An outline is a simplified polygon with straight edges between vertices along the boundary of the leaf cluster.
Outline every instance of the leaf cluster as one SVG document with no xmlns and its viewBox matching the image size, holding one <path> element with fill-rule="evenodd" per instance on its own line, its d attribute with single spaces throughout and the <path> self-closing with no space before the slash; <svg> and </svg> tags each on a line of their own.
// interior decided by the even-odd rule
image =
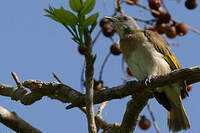
<svg viewBox="0 0 200 133">
<path fill-rule="evenodd" d="M 92 32 L 96 26 L 97 24 L 98 13 L 93 14 L 90 16 L 86 18 L 87 13 L 88 14 L 94 9 L 96 1 L 94 0 L 87 0 L 84 2 L 82 4 L 80 0 L 69 0 L 69 4 L 72 11 L 74 11 L 74 13 L 70 11 L 63 8 L 62 6 L 58 9 L 54 8 L 50 6 L 48 7 L 50 8 L 44 10 L 49 14 L 44 15 L 48 17 L 49 17 L 55 21 L 64 25 L 66 29 L 70 32 L 73 37 L 72 36 L 72 40 L 83 47 L 84 47 L 84 43 L 83 38 L 84 29 L 89 27 L 90 26 L 89 32 Z"/>
</svg>

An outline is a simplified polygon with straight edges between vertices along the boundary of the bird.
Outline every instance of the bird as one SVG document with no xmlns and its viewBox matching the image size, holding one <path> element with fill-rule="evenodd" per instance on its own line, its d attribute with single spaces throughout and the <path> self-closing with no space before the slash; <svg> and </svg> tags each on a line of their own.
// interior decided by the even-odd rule
<svg viewBox="0 0 200 133">
<path fill-rule="evenodd" d="M 145 80 L 145 83 L 149 83 L 152 77 L 167 74 L 177 69 L 181 69 L 180 65 L 172 52 L 169 47 L 167 42 L 156 32 L 149 30 L 143 30 L 136 22 L 133 18 L 129 16 L 124 14 L 120 14 L 112 17 L 106 16 L 106 18 L 110 20 L 114 29 L 120 37 L 120 48 L 124 58 L 132 74 L 139 80 Z M 190 123 L 187 116 L 181 100 L 181 93 L 187 95 L 186 82 L 184 81 L 181 83 L 176 83 L 162 87 L 156 88 L 155 90 L 154 96 L 158 102 L 164 106 L 168 112 L 167 113 L 168 127 L 170 131 L 174 132 L 178 132 L 182 130 L 186 130 L 190 128 Z"/>
</svg>

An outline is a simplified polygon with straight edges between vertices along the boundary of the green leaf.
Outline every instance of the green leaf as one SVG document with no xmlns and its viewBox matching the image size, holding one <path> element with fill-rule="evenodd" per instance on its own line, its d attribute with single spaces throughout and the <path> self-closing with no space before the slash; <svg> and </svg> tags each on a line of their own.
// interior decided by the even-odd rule
<svg viewBox="0 0 200 133">
<path fill-rule="evenodd" d="M 91 26 L 90 33 L 92 33 L 92 32 L 95 28 L 98 23 L 97 22 L 96 20 L 95 23 L 94 22 Z"/>
<path fill-rule="evenodd" d="M 96 1 L 94 0 L 86 0 L 83 4 L 82 6 L 84 7 L 81 9 L 80 15 L 81 14 L 85 15 L 89 13 L 94 9 Z"/>
<path fill-rule="evenodd" d="M 78 22 L 78 18 L 71 12 L 66 10 L 62 7 L 59 9 L 51 8 L 50 7 L 48 11 L 47 8 L 45 11 L 50 14 L 44 15 L 47 16 L 60 23 L 66 26 L 68 25 L 73 26 L 75 26 Z"/>
<path fill-rule="evenodd" d="M 60 22 L 65 24 L 66 25 L 74 26 L 78 23 L 78 19 L 72 12 L 68 11 L 61 7 L 60 9 L 55 9 L 54 12 L 55 17 L 59 19 Z"/>
<path fill-rule="evenodd" d="M 69 0 L 69 4 L 71 9 L 75 12 L 79 12 L 81 10 L 82 6 L 82 3 L 81 5 L 80 0 Z"/>
<path fill-rule="evenodd" d="M 94 14 L 89 17 L 84 21 L 83 26 L 85 28 L 89 26 L 90 25 L 91 25 L 96 22 L 97 19 L 99 14 L 97 13 Z"/>
</svg>

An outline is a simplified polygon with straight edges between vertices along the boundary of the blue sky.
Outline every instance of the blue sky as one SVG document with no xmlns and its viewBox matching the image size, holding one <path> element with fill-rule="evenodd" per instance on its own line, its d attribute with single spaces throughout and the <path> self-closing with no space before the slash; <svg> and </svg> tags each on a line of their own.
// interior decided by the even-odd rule
<svg viewBox="0 0 200 133">
<path fill-rule="evenodd" d="M 67 9 L 69 9 L 68 0 L 62 0 L 58 1 L 54 0 L 20 0 L 16 1 L 10 0 L 1 0 L 0 5 L 0 13 L 1 17 L 0 26 L 0 41 L 1 47 L 0 58 L 1 62 L 0 77 L 0 83 L 8 84 L 14 86 L 16 85 L 10 73 L 13 71 L 17 73 L 21 81 L 32 79 L 46 81 L 55 81 L 51 73 L 55 71 L 62 81 L 68 85 L 80 91 L 80 75 L 84 58 L 77 51 L 77 45 L 71 40 L 71 36 L 63 26 L 44 16 L 45 14 L 43 9 L 48 8 L 49 4 L 58 8 L 61 4 Z M 83 133 L 87 133 L 87 127 L 86 118 L 84 114 L 76 108 L 69 110 L 65 110 L 66 105 L 56 100 L 52 100 L 46 97 L 30 106 L 24 106 L 19 102 L 13 101 L 9 98 L 0 96 L 0 105 L 12 111 L 14 111 L 25 120 L 45 133 L 53 133 L 57 132 L 62 133 L 66 132 Z M 199 59 L 200 55 L 199 48 L 200 36 L 193 32 L 189 31 L 187 35 L 183 37 L 178 37 L 175 39 L 169 39 L 170 42 L 175 42 L 180 45 L 170 47 L 175 54 L 183 68 L 199 65 L 200 61 Z M 191 123 L 191 129 L 183 133 L 196 133 L 200 131 L 199 122 L 199 115 L 200 111 L 199 100 L 199 96 L 200 92 L 199 88 L 199 84 L 194 84 L 189 98 L 182 100 Z M 173 18 L 186 23 L 195 28 L 200 30 L 199 24 L 200 20 L 199 7 L 191 12 L 184 7 L 184 1 L 178 4 L 174 1 L 171 0 L 166 3 Z M 122 56 L 111 56 L 106 65 L 103 77 L 105 85 L 110 87 L 120 85 L 124 82 L 121 80 L 124 76 L 121 70 L 121 60 Z M 123 114 L 125 110 L 126 104 L 130 97 L 118 100 L 112 100 L 106 107 L 103 113 L 103 118 L 111 123 L 117 122 L 121 122 Z M 98 78 L 101 65 L 104 58 L 109 51 L 109 48 L 112 43 L 109 39 L 105 38 L 101 35 L 94 47 L 94 51 L 97 55 L 97 59 L 95 63 L 95 77 Z M 153 98 L 149 101 L 161 132 L 163 133 L 168 132 L 167 126 L 166 111 Z M 98 0 L 94 12 L 100 12 L 99 20 L 104 16 L 108 16 L 112 14 L 113 10 L 113 1 L 106 0 L 106 10 L 103 6 L 103 1 Z M 128 15 L 144 19 L 149 17 L 149 12 L 147 12 L 134 6 L 128 6 L 124 4 L 123 7 Z M 0 132 L 5 132 L 12 133 L 13 131 L 0 124 Z M 145 107 L 142 114 L 145 114 L 150 120 L 150 117 L 146 107 Z M 94 37 L 100 29 L 97 25 L 96 31 L 92 33 Z M 151 128 L 145 132 L 155 132 L 153 125 Z M 143 132 L 137 126 L 136 131 L 138 133 Z M 117 40 L 119 36 L 115 35 L 113 39 Z M 97 104 L 94 108 L 98 108 Z"/>
</svg>

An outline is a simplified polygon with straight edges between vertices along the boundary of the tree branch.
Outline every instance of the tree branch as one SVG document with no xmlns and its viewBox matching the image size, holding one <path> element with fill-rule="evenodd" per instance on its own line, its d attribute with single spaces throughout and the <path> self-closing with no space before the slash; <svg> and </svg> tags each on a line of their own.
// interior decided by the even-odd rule
<svg viewBox="0 0 200 133">
<path fill-rule="evenodd" d="M 49 98 L 56 99 L 64 103 L 72 103 L 72 105 L 70 105 L 66 108 L 68 109 L 79 106 L 80 107 L 86 106 L 85 105 L 85 95 L 66 85 L 55 82 L 44 82 L 37 80 L 28 80 L 24 82 L 23 81 L 22 85 L 27 88 L 31 89 L 31 93 L 26 92 L 25 94 L 22 90 L 19 90 L 15 87 L 3 84 L 0 84 L 0 95 L 5 96 L 12 97 L 17 96 L 18 100 L 20 100 L 22 104 L 27 105 L 28 105 L 32 104 L 38 100 L 39 100 L 44 96 L 48 96 Z M 167 85 L 172 84 L 176 82 L 180 82 L 186 80 L 190 84 L 192 84 L 200 81 L 200 66 L 196 66 L 198 67 L 194 67 L 177 70 L 170 73 L 169 74 L 156 77 L 152 78 L 150 83 L 146 86 L 144 82 L 145 81 L 130 81 L 123 85 L 118 86 L 99 91 L 95 92 L 94 97 L 94 104 L 103 103 L 101 102 L 108 101 L 114 99 L 119 99 L 136 93 L 141 93 L 144 91 L 150 91 L 150 92 L 154 90 L 154 88 L 161 87 Z"/>
<path fill-rule="evenodd" d="M 149 98 L 151 98 L 152 94 L 147 92 L 142 92 L 144 93 L 134 94 L 132 99 L 127 103 L 127 106 L 126 111 L 124 115 L 123 120 L 118 133 L 132 133 L 134 130 L 137 124 L 138 118 L 140 113 L 143 109 L 147 103 Z"/>
<path fill-rule="evenodd" d="M 94 104 L 103 103 L 101 102 L 108 101 L 114 99 L 119 99 L 131 95 L 134 97 L 127 105 L 126 113 L 125 113 L 123 121 L 121 126 L 112 123 L 112 128 L 105 131 L 111 131 L 111 129 L 116 130 L 120 128 L 120 132 L 131 132 L 135 127 L 139 114 L 145 105 L 149 98 L 153 97 L 154 88 L 160 87 L 178 82 L 187 81 L 187 83 L 192 84 L 200 81 L 200 67 L 198 66 L 196 67 L 187 68 L 174 71 L 166 75 L 159 76 L 152 78 L 150 83 L 147 85 L 145 85 L 144 81 L 130 81 L 123 85 L 118 86 L 99 91 L 95 92 L 94 97 Z M 0 95 L 11 97 L 11 98 L 15 97 L 14 101 L 15 100 L 20 100 L 22 104 L 26 105 L 30 105 L 39 100 L 44 96 L 47 96 L 53 99 L 56 99 L 64 103 L 73 103 L 66 108 L 69 109 L 75 107 L 84 107 L 86 104 L 86 95 L 82 94 L 74 89 L 66 85 L 55 82 L 44 82 L 36 80 L 29 80 L 22 83 L 23 86 L 30 89 L 30 94 L 25 88 L 24 90 L 9 86 L 10 85 L 0 84 Z M 133 120 L 129 123 L 130 118 Z M 129 118 L 127 116 L 135 116 Z M 125 129 L 125 127 L 128 128 L 129 129 Z"/>
<path fill-rule="evenodd" d="M 2 123 L 11 129 L 17 132 L 24 133 L 42 133 L 41 131 L 35 128 L 29 124 L 25 121 L 20 118 L 15 112 L 11 112 L 4 108 L 0 106 L 0 122 Z"/>
</svg>

